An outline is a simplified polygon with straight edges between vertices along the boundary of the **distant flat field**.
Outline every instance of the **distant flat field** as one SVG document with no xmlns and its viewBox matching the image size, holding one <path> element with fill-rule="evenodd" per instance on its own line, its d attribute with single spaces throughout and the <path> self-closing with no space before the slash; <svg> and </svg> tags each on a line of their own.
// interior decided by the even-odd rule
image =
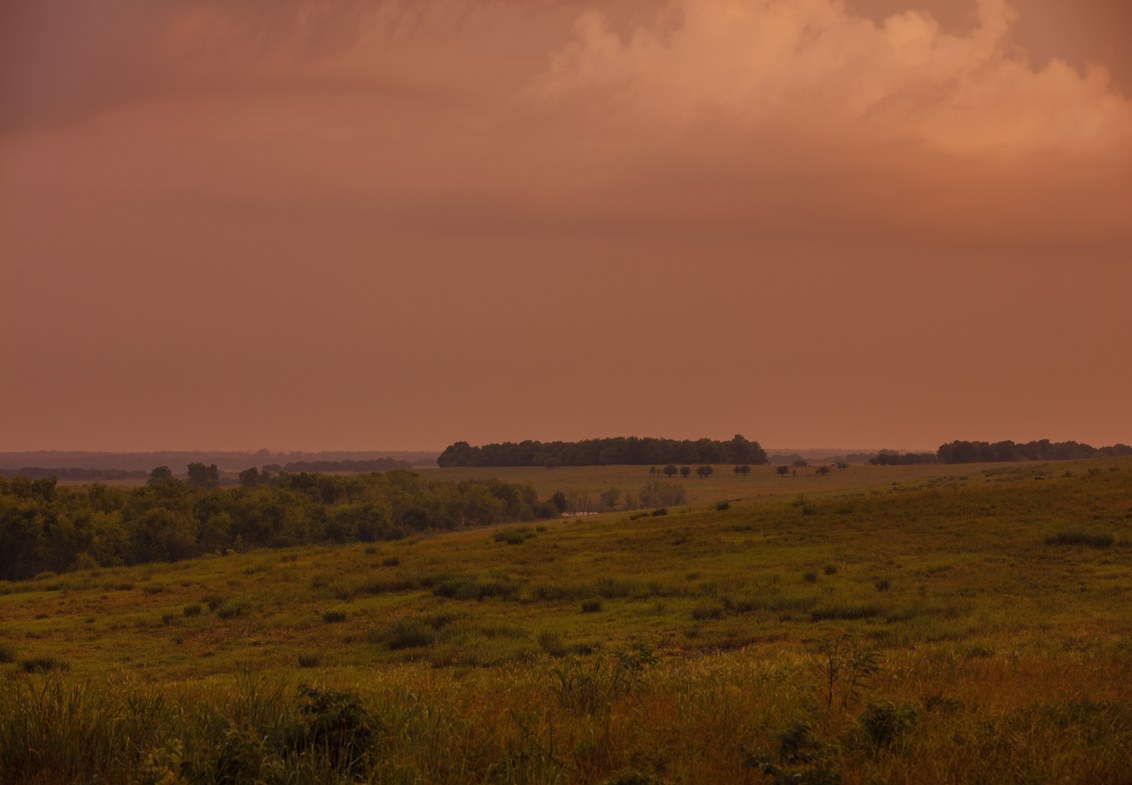
<svg viewBox="0 0 1132 785">
<path fill-rule="evenodd" d="M 496 478 L 533 484 L 540 498 L 547 498 L 558 490 L 584 490 L 596 495 L 612 486 L 636 494 L 649 481 L 660 479 L 679 483 L 684 489 L 689 503 L 704 503 L 733 498 L 779 497 L 801 494 L 832 494 L 902 485 L 909 486 L 948 478 L 975 486 L 1007 471 L 1046 476 L 1059 471 L 1059 464 L 988 464 L 888 466 L 851 465 L 843 470 L 831 466 L 828 475 L 817 474 L 817 466 L 791 468 L 791 473 L 784 476 L 778 474 L 776 465 L 752 466 L 749 476 L 737 476 L 732 465 L 714 465 L 712 474 L 707 479 L 696 476 L 698 465 L 690 464 L 691 474 L 687 479 L 678 475 L 670 479 L 662 474 L 650 474 L 650 466 L 598 466 L 545 468 L 541 467 L 467 467 L 414 469 L 423 476 L 432 479 L 453 481 Z"/>
</svg>

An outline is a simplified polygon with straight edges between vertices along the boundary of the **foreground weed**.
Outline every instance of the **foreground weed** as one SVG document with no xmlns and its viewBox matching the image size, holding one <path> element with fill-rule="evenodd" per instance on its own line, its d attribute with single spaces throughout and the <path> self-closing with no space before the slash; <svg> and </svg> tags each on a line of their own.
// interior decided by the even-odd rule
<svg viewBox="0 0 1132 785">
<path fill-rule="evenodd" d="M 880 652 L 874 648 L 863 647 L 846 634 L 834 639 L 827 639 L 819 643 L 813 656 L 812 662 L 821 679 L 823 697 L 828 710 L 832 707 L 836 698 L 840 697 L 840 707 L 844 709 L 857 700 L 870 681 L 880 670 Z"/>
</svg>

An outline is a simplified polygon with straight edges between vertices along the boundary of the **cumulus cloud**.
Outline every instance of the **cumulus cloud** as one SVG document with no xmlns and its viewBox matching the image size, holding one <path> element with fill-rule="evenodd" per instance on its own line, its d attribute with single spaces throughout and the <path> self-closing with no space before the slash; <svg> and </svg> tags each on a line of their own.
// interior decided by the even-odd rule
<svg viewBox="0 0 1132 785">
<path fill-rule="evenodd" d="M 106 0 L 117 25 L 89 16 L 86 34 L 57 31 L 26 57 L 25 80 L 24 126 L 62 117 L 47 111 L 51 100 L 72 110 L 59 133 L 27 136 L 0 148 L 6 172 L 0 196 L 18 207 L 34 192 L 93 193 L 211 209 L 282 209 L 294 214 L 347 216 L 371 226 L 420 231 L 694 232 L 843 242 L 867 236 L 872 243 L 992 244 L 1105 242 L 1128 237 L 1125 214 L 1132 205 L 1132 122 L 1129 102 L 1109 88 L 1101 71 L 1080 72 L 1058 61 L 1033 68 L 1006 42 L 1014 14 L 1004 0 L 980 0 L 976 24 L 965 30 L 944 29 L 927 11 L 908 10 L 877 21 L 852 13 L 839 0 L 610 0 L 599 7 L 584 0 L 348 0 L 168 1 Z M 36 62 L 57 76 L 34 91 Z M 48 9 L 81 8 L 74 0 L 42 0 Z M 69 60 L 60 52 L 61 41 L 83 40 Z"/>
<path fill-rule="evenodd" d="M 648 123 L 683 128 L 714 112 L 750 128 L 783 128 L 810 132 L 819 126 L 836 135 L 864 134 L 869 139 L 890 142 L 910 141 L 948 153 L 965 155 L 1020 154 L 1051 150 L 1081 155 L 1111 150 L 1132 140 L 1132 105 L 1111 89 L 1106 74 L 1099 68 L 1081 74 L 1059 59 L 1035 71 L 1005 44 L 1015 13 L 1004 0 L 978 0 L 978 25 L 966 32 L 947 32 L 927 13 L 909 9 L 878 24 L 848 12 L 838 0 L 675 0 L 651 21 L 623 37 L 612 31 L 599 11 L 588 11 L 577 19 L 574 40 L 558 51 L 538 89 L 546 101 L 597 92 L 617 95 L 626 109 Z"/>
</svg>

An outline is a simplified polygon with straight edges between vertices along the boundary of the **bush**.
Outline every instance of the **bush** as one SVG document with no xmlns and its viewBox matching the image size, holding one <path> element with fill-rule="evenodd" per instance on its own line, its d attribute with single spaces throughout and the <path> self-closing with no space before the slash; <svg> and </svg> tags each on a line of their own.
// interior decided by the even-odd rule
<svg viewBox="0 0 1132 785">
<path fill-rule="evenodd" d="M 398 650 L 423 647 L 431 645 L 436 640 L 436 632 L 434 628 L 421 619 L 413 617 L 404 617 L 388 625 L 380 636 L 380 640 L 391 650 Z"/>
<path fill-rule="evenodd" d="M 400 565 L 400 559 L 395 556 L 390 556 L 392 557 L 387 557 L 382 560 L 382 566 L 387 567 L 395 567 Z"/>
<path fill-rule="evenodd" d="M 528 527 L 512 527 L 496 532 L 493 539 L 497 542 L 505 542 L 509 545 L 517 545 L 522 543 L 527 540 L 536 536 L 536 532 Z"/>
<path fill-rule="evenodd" d="M 354 779 L 359 778 L 368 768 L 378 740 L 377 723 L 358 697 L 352 694 L 301 686 L 299 690 L 302 700 L 300 707 L 301 724 L 292 735 L 290 745 L 293 751 L 300 754 L 309 753 L 325 756 L 332 770 Z"/>
<path fill-rule="evenodd" d="M 200 615 L 202 611 L 202 606 L 198 603 L 194 603 L 185 606 L 182 610 L 182 615 L 186 617 L 191 617 Z"/>
<path fill-rule="evenodd" d="M 247 615 L 250 611 L 250 606 L 246 601 L 240 600 L 229 600 L 224 602 L 216 609 L 217 617 L 223 620 L 228 620 L 241 617 Z"/>
<path fill-rule="evenodd" d="M 870 704 L 862 713 L 857 722 L 868 746 L 875 752 L 893 746 L 907 734 L 913 725 L 919 713 L 918 708 L 910 704 L 899 707 L 887 702 L 879 704 Z"/>
<path fill-rule="evenodd" d="M 16 657 L 15 650 L 7 644 L 0 644 L 0 663 L 11 663 L 16 661 Z"/>
<path fill-rule="evenodd" d="M 224 598 L 218 595 L 212 594 L 214 595 L 208 595 L 202 598 L 202 602 L 206 604 L 211 612 L 215 612 L 220 606 L 224 604 Z"/>
<path fill-rule="evenodd" d="M 64 671 L 69 670 L 69 664 L 59 659 L 52 657 L 38 657 L 20 661 L 20 667 L 27 673 L 45 673 L 55 671 Z"/>
<path fill-rule="evenodd" d="M 596 613 L 603 610 L 603 602 L 599 599 L 592 599 L 581 602 L 581 613 Z"/>
<path fill-rule="evenodd" d="M 494 597 L 508 599 L 517 594 L 519 588 L 517 584 L 507 579 L 498 579 L 482 581 L 472 576 L 459 576 L 446 579 L 439 582 L 433 587 L 433 593 L 437 596 L 461 600 L 481 600 Z"/>
<path fill-rule="evenodd" d="M 318 667 L 321 663 L 322 659 L 320 654 L 316 653 L 308 653 L 306 654 L 299 654 L 297 658 L 299 667 L 304 668 L 311 668 Z"/>
<path fill-rule="evenodd" d="M 348 616 L 344 611 L 334 610 L 330 611 L 327 611 L 322 614 L 322 620 L 326 623 L 337 623 L 344 622 Z"/>
<path fill-rule="evenodd" d="M 717 620 L 723 618 L 724 614 L 724 608 L 716 604 L 701 604 L 694 608 L 692 612 L 692 619 L 697 621 L 710 620 Z"/>
<path fill-rule="evenodd" d="M 560 657 L 564 656 L 568 653 L 568 649 L 561 637 L 558 633 L 550 631 L 545 631 L 539 634 L 537 642 L 540 647 L 544 652 L 553 657 Z"/>
<path fill-rule="evenodd" d="M 880 608 L 875 605 L 864 604 L 866 605 L 836 605 L 819 607 L 811 611 L 811 619 L 815 621 L 836 620 L 858 620 L 877 617 L 881 614 Z"/>
<path fill-rule="evenodd" d="M 1079 531 L 1067 531 L 1057 533 L 1046 538 L 1045 543 L 1048 545 L 1081 546 L 1103 549 L 1111 548 L 1115 541 L 1113 536 L 1108 534 L 1094 535 Z"/>
</svg>

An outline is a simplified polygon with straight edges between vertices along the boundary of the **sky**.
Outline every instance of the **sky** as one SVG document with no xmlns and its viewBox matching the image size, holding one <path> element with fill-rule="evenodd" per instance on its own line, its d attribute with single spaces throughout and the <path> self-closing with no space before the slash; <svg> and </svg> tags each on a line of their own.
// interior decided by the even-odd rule
<svg viewBox="0 0 1132 785">
<path fill-rule="evenodd" d="M 1125 0 L 410 0 L 40 0 L 0 4 L 0 450 L 441 449 L 449 443 L 626 435 L 727 439 L 737 432 L 766 446 L 931 449 L 952 439 L 1132 442 L 1132 49 L 1132 5 Z"/>
</svg>

